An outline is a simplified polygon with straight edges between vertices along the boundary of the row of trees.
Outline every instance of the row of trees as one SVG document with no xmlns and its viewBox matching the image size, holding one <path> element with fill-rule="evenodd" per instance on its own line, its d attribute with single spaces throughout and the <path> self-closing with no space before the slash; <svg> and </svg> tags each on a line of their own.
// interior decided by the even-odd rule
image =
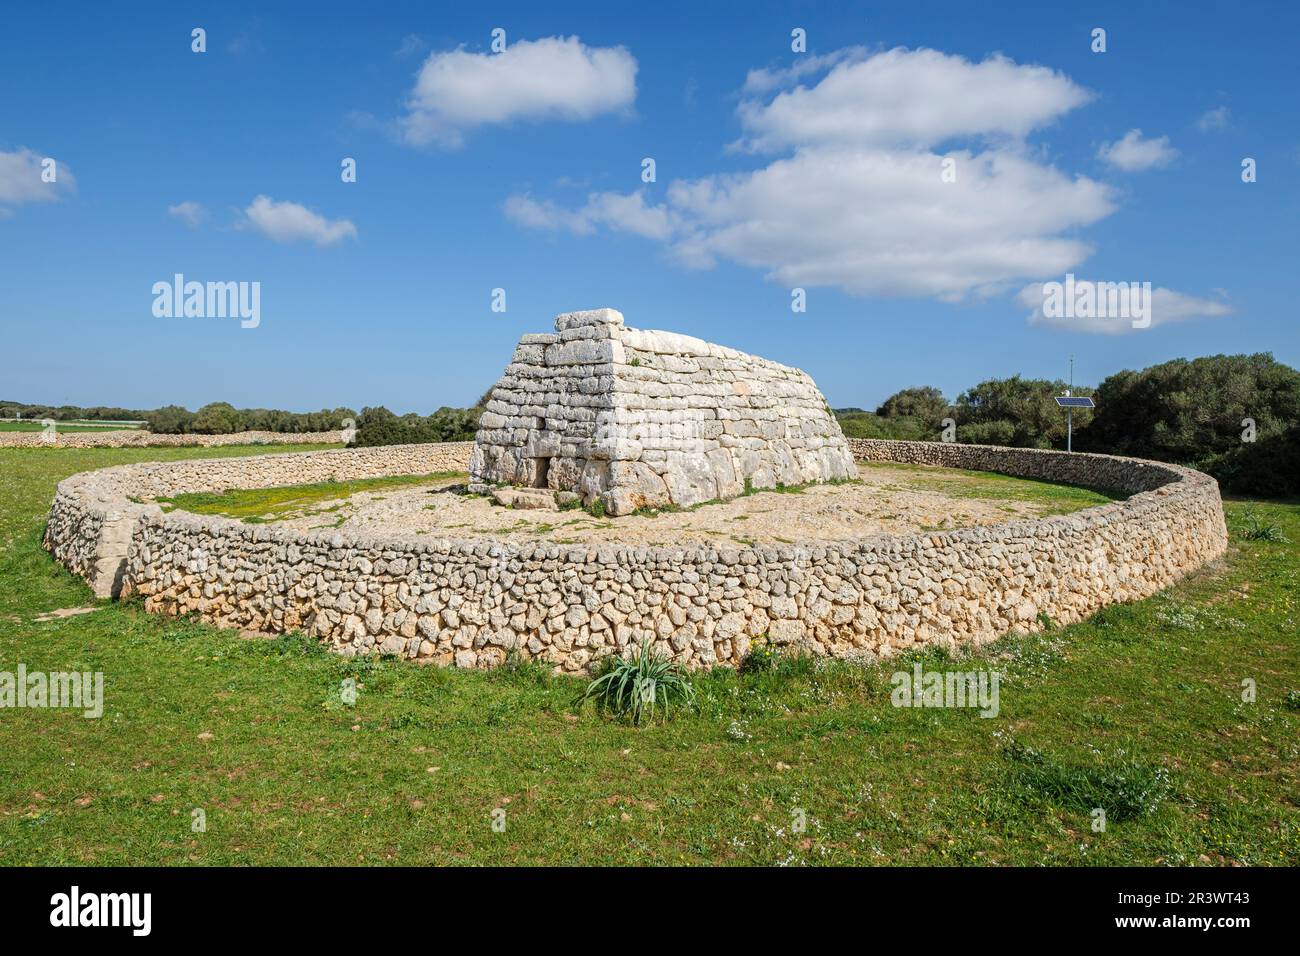
<svg viewBox="0 0 1300 956">
<path fill-rule="evenodd" d="M 255 430 L 285 433 L 317 432 L 342 429 L 346 420 L 356 421 L 357 415 L 353 410 L 346 408 L 300 413 L 276 409 L 237 409 L 229 403 L 217 402 L 206 405 L 194 412 L 175 404 L 149 410 L 102 406 L 53 406 L 16 402 L 0 402 L 0 418 L 33 420 L 50 419 L 57 421 L 144 421 L 150 431 L 162 434 L 219 434 Z"/>
<path fill-rule="evenodd" d="M 485 402 L 470 408 L 441 407 L 431 415 L 423 416 L 412 413 L 398 416 L 383 406 L 364 408 L 357 422 L 356 436 L 352 444 L 359 447 L 398 444 L 473 440 Z"/>
<path fill-rule="evenodd" d="M 275 409 L 237 409 L 229 403 L 215 402 L 204 406 L 194 413 L 180 406 L 172 405 L 142 413 L 150 431 L 162 434 L 222 434 L 253 430 L 259 430 L 282 433 L 298 433 L 337 430 L 345 427 L 345 422 L 357 420 L 356 413 L 348 408 L 299 413 Z"/>
<path fill-rule="evenodd" d="M 1274 360 L 1270 353 L 1174 360 L 1139 371 L 1124 370 L 1108 377 L 1096 389 L 1074 386 L 1073 394 L 1094 397 L 1097 409 L 1074 411 L 1075 449 L 1150 458 L 1192 466 L 1214 475 L 1226 491 L 1280 497 L 1300 494 L 1300 372 Z M 1045 448 L 1064 447 L 1067 417 L 1054 401 L 1065 389 L 1065 382 L 1015 377 L 985 381 L 964 392 L 950 403 L 936 387 L 907 388 L 891 396 L 872 413 L 857 408 L 837 411 L 847 436 L 934 440 L 942 436 L 945 418 L 955 423 L 955 440 L 965 443 Z"/>
<path fill-rule="evenodd" d="M 142 410 L 103 406 L 84 407 L 71 405 L 53 406 L 7 401 L 0 401 L 0 419 L 14 419 L 18 418 L 32 420 L 51 419 L 57 421 L 91 420 L 96 421 L 142 421 L 147 413 Z"/>
</svg>

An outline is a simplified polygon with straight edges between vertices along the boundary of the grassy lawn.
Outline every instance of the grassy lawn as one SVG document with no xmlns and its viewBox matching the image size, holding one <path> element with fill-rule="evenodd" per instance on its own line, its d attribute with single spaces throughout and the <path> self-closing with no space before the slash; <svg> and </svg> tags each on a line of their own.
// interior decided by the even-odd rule
<svg viewBox="0 0 1300 956">
<path fill-rule="evenodd" d="M 1144 603 L 1111 608 L 1080 625 L 1007 639 L 955 665 L 936 652 L 921 658 L 927 666 L 1002 670 L 1000 714 L 985 720 L 972 711 L 891 707 L 890 667 L 787 661 L 773 671 L 743 676 L 726 671 L 696 678 L 699 711 L 638 729 L 572 706 L 583 685 L 529 668 L 458 672 L 329 655 L 301 637 L 246 640 L 192 621 L 150 617 L 135 606 L 95 602 L 85 584 L 54 565 L 38 544 L 55 483 L 72 472 L 123 462 L 268 453 L 267 446 L 235 449 L 0 449 L 0 670 L 99 670 L 105 674 L 105 713 L 99 721 L 61 710 L 0 710 L 0 864 L 432 864 L 754 863 L 759 864 L 1300 864 L 1300 705 L 1286 699 L 1300 690 L 1300 505 L 1229 502 L 1234 545 L 1227 561 Z M 1279 525 L 1289 542 L 1247 538 L 1248 512 Z M 1090 830 L 1093 806 L 1108 808 L 1106 832 Z M 343 703 L 339 689 L 349 677 L 358 683 L 355 705 Z M 36 620 L 52 610 L 83 607 L 92 613 Z M 1255 681 L 1257 701 L 1242 702 L 1242 680 Z M 206 813 L 206 832 L 191 832 L 191 812 Z M 504 831 L 493 829 L 493 810 L 504 810 Z"/>
<path fill-rule="evenodd" d="M 897 490 L 921 490 L 935 492 L 949 497 L 1025 501 L 1040 505 L 1039 513 L 1045 515 L 1062 514 L 1105 503 L 1124 497 L 1121 493 L 1104 491 L 992 473 L 895 462 L 870 462 L 859 466 L 870 471 L 896 476 L 898 483 L 885 486 Z"/>
</svg>

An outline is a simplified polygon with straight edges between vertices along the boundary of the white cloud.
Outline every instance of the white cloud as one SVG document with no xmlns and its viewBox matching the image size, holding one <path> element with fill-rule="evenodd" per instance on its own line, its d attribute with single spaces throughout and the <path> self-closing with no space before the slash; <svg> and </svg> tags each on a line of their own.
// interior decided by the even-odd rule
<svg viewBox="0 0 1300 956">
<path fill-rule="evenodd" d="M 1220 106 L 1206 112 L 1198 119 L 1196 124 L 1198 129 L 1203 132 L 1207 132 L 1225 129 L 1229 126 L 1231 119 L 1229 108 L 1225 106 Z"/>
<path fill-rule="evenodd" d="M 752 149 L 818 145 L 932 146 L 961 136 L 1002 136 L 1020 138 L 1090 100 L 1091 94 L 1064 75 L 1045 67 L 1020 65 L 999 55 L 977 63 L 933 50 L 897 48 L 865 58 L 848 50 L 818 84 L 782 92 L 769 103 L 752 98 L 741 101 L 740 118 Z"/>
<path fill-rule="evenodd" d="M 1101 317 L 1050 317 L 1044 314 L 1044 292 L 1042 283 L 1035 283 L 1022 288 L 1016 295 L 1017 303 L 1031 310 L 1027 318 L 1029 324 L 1068 331 L 1103 334 L 1124 334 L 1142 330 L 1134 329 L 1130 318 Z M 1216 318 L 1232 314 L 1233 309 L 1226 301 L 1196 297 L 1161 287 L 1151 289 L 1150 326 L 1166 325 L 1197 318 Z M 1215 290 L 1222 297 L 1227 295 L 1221 290 Z"/>
<path fill-rule="evenodd" d="M 861 60 L 867 56 L 866 48 L 859 46 L 846 48 L 824 55 L 798 55 L 790 67 L 774 70 L 763 68 L 749 70 L 743 88 L 744 94 L 762 94 L 781 87 L 786 86 L 805 76 L 815 74 L 846 60 Z"/>
<path fill-rule="evenodd" d="M 937 297 L 948 300 L 986 293 L 1015 278 L 1062 272 L 1091 252 L 1087 243 L 1058 233 L 1106 217 L 1114 208 L 1108 187 L 1084 178 L 1074 178 L 1009 151 L 951 154 L 958 175 L 955 183 L 940 178 L 943 157 L 924 150 L 845 150 L 810 149 L 751 173 L 672 184 L 669 200 L 686 225 L 678 234 L 676 254 L 685 262 L 706 265 L 718 257 L 765 270 L 769 278 L 788 286 L 836 286 L 851 294 Z"/>
<path fill-rule="evenodd" d="M 1102 145 L 1098 151 L 1098 158 L 1123 171 L 1130 172 L 1141 171 L 1166 165 L 1178 156 L 1178 151 L 1170 146 L 1167 136 L 1143 139 L 1141 129 L 1132 129 L 1116 142 Z"/>
<path fill-rule="evenodd" d="M 646 204 L 643 193 L 620 194 L 611 192 L 591 193 L 585 205 L 575 210 L 568 210 L 548 200 L 538 201 L 526 196 L 511 196 L 505 203 L 506 216 L 521 225 L 547 230 L 566 230 L 576 235 L 586 235 L 595 232 L 598 226 L 661 241 L 669 239 L 673 231 L 672 217 L 667 209 Z"/>
<path fill-rule="evenodd" d="M 635 99 L 637 60 L 623 47 L 586 47 L 576 36 L 517 41 L 500 54 L 472 53 L 462 49 L 432 53 L 425 61 L 407 101 L 408 112 L 399 122 L 405 141 L 418 145 L 436 142 L 449 148 L 461 145 L 464 133 L 479 126 L 517 121 L 580 120 L 630 108 Z"/>
<path fill-rule="evenodd" d="M 76 189 L 76 179 L 66 165 L 56 160 L 53 169 L 55 182 L 46 182 L 43 177 L 44 172 L 43 161 L 49 158 L 26 148 L 20 148 L 11 152 L 0 151 L 0 206 L 9 206 L 29 203 L 57 201 Z"/>
<path fill-rule="evenodd" d="M 1038 66 L 1020 67 L 1000 57 L 978 64 L 930 51 L 890 51 L 861 61 L 852 51 L 827 57 L 830 73 L 802 96 L 801 113 L 779 94 L 768 107 L 752 97 L 739 106 L 745 126 L 765 145 L 790 141 L 791 153 L 755 170 L 670 183 L 662 203 L 647 203 L 643 194 L 590 194 L 585 205 L 572 210 L 530 197 L 512 197 L 506 214 L 524 225 L 588 234 L 600 228 L 621 229 L 664 241 L 672 258 L 689 267 L 708 268 L 721 259 L 763 270 L 767 277 L 788 286 L 837 287 L 851 294 L 932 297 L 950 301 L 1002 291 L 1032 278 L 1062 274 L 1087 258 L 1091 245 L 1071 233 L 1112 213 L 1116 207 L 1112 187 L 1062 171 L 1036 157 L 1017 137 L 1071 109 L 1087 96 L 1067 78 Z M 941 153 L 928 146 L 954 137 L 998 134 L 1002 142 Z M 942 178 L 944 159 L 953 159 L 956 181 Z M 774 74 L 752 82 L 761 89 Z"/>
<path fill-rule="evenodd" d="M 206 219 L 208 214 L 206 208 L 197 202 L 187 200 L 168 207 L 168 214 L 181 221 L 190 229 L 197 229 Z"/>
<path fill-rule="evenodd" d="M 411 56 L 423 51 L 428 45 L 419 35 L 413 34 L 407 34 L 403 38 L 398 47 L 394 52 L 394 56 L 400 58 Z"/>
<path fill-rule="evenodd" d="M 320 246 L 332 245 L 346 238 L 357 238 L 357 230 L 353 223 L 346 219 L 329 220 L 297 203 L 286 201 L 277 202 L 266 196 L 260 195 L 246 208 L 244 226 L 253 229 L 278 242 L 310 241 Z"/>
</svg>

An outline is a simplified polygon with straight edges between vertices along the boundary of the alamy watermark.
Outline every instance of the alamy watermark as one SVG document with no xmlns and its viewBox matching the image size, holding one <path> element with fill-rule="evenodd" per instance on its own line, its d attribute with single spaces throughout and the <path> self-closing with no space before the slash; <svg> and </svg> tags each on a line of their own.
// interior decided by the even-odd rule
<svg viewBox="0 0 1300 956">
<path fill-rule="evenodd" d="M 149 936 L 151 929 L 152 894 L 147 892 L 115 893 L 82 892 L 76 884 L 66 893 L 57 893 L 50 897 L 51 912 L 49 920 L 51 926 L 58 928 L 95 927 L 129 927 L 135 937 Z"/>
<path fill-rule="evenodd" d="M 924 671 L 921 663 L 916 663 L 911 671 L 897 671 L 891 677 L 891 703 L 896 707 L 929 708 L 979 708 L 981 718 L 995 718 L 1000 711 L 999 690 L 1001 674 L 995 671 Z"/>
<path fill-rule="evenodd" d="M 20 662 L 16 672 L 0 671 L 0 708 L 81 709 L 85 718 L 97 719 L 103 715 L 103 672 L 28 672 L 25 665 Z"/>
<path fill-rule="evenodd" d="M 183 273 L 176 273 L 171 282 L 161 281 L 153 283 L 152 292 L 154 299 L 152 310 L 154 316 L 160 318 L 241 318 L 241 328 L 257 328 L 260 323 L 260 281 L 246 281 L 210 282 L 186 281 Z"/>
<path fill-rule="evenodd" d="M 1094 282 L 1087 280 L 1076 280 L 1074 274 L 1066 274 L 1064 282 L 1048 282 L 1043 284 L 1042 315 L 1050 319 L 1129 319 L 1136 330 L 1151 326 L 1152 290 L 1151 282 Z"/>
</svg>

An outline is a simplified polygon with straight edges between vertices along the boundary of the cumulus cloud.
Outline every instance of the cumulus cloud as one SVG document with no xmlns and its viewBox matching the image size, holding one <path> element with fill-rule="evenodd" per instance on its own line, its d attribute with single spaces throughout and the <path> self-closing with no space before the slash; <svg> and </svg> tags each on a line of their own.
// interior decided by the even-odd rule
<svg viewBox="0 0 1300 956">
<path fill-rule="evenodd" d="M 932 146 L 960 137 L 980 136 L 1022 137 L 1091 99 L 1091 94 L 1063 74 L 1041 66 L 1021 65 L 999 55 L 977 63 L 933 50 L 898 48 L 864 58 L 850 53 L 839 58 L 826 76 L 814 86 L 783 91 L 768 103 L 755 97 L 742 100 L 739 114 L 751 148 L 764 150 L 815 145 Z"/>
<path fill-rule="evenodd" d="M 1231 118 L 1229 109 L 1225 105 L 1206 111 L 1196 122 L 1198 130 L 1207 132 L 1225 129 L 1229 126 Z"/>
<path fill-rule="evenodd" d="M 622 194 L 611 192 L 590 193 L 585 205 L 572 211 L 548 200 L 539 201 L 527 196 L 511 196 L 505 203 L 506 216 L 518 224 L 533 228 L 568 231 L 576 235 L 592 234 L 600 226 L 660 241 L 669 239 L 673 231 L 673 216 L 665 207 L 647 205 L 643 193 Z"/>
<path fill-rule="evenodd" d="M 56 160 L 53 167 L 54 182 L 46 182 L 44 160 L 52 159 L 26 148 L 19 148 L 11 152 L 0 151 L 0 208 L 30 203 L 58 201 L 76 188 L 75 178 L 66 165 Z M 12 209 L 5 216 L 12 215 Z"/>
<path fill-rule="evenodd" d="M 513 42 L 502 53 L 474 53 L 461 49 L 433 53 L 424 61 L 407 101 L 407 114 L 398 122 L 404 139 L 414 145 L 436 143 L 450 148 L 461 145 L 465 132 L 481 126 L 519 121 L 586 120 L 605 113 L 627 110 L 635 100 L 637 61 L 624 47 L 589 47 L 574 36 Z"/>
<path fill-rule="evenodd" d="M 297 203 L 286 201 L 278 202 L 264 195 L 258 195 L 245 211 L 244 227 L 252 229 L 278 242 L 310 241 L 320 246 L 333 245 L 347 238 L 357 238 L 357 230 L 353 223 L 346 219 L 330 220 Z"/>
<path fill-rule="evenodd" d="M 851 294 L 930 297 L 951 301 L 1008 290 L 1028 279 L 1062 273 L 1087 258 L 1091 245 L 1070 233 L 1115 211 L 1113 187 L 1062 171 L 1034 156 L 1020 138 L 1086 101 L 1088 94 L 1059 73 L 994 57 L 979 64 L 930 50 L 893 50 L 867 58 L 852 49 L 824 58 L 825 77 L 817 84 L 768 97 L 745 96 L 738 108 L 752 149 L 784 147 L 786 154 L 755 170 L 672 182 L 661 203 L 646 202 L 643 194 L 591 194 L 585 205 L 571 210 L 529 197 L 511 197 L 506 213 L 518 223 L 586 235 L 599 229 L 622 230 L 662 240 L 673 258 L 687 267 L 709 268 L 722 259 L 755 268 L 784 286 L 834 286 Z M 800 75 L 768 72 L 746 81 L 750 91 L 797 81 Z M 935 147 L 959 136 L 978 142 L 940 153 Z"/>
<path fill-rule="evenodd" d="M 168 210 L 169 215 L 179 220 L 191 229 L 198 229 L 207 218 L 207 209 L 198 202 L 186 200 L 174 205 L 169 205 Z"/>
<path fill-rule="evenodd" d="M 1167 136 L 1155 138 L 1144 138 L 1140 129 L 1132 129 L 1116 142 L 1102 145 L 1098 151 L 1098 157 L 1105 162 L 1123 171 L 1130 172 L 1141 171 L 1167 165 L 1178 155 L 1178 151 L 1170 146 Z"/>
<path fill-rule="evenodd" d="M 1141 330 L 1134 329 L 1130 317 L 1067 317 L 1046 315 L 1044 307 L 1044 283 L 1034 283 L 1023 288 L 1016 296 L 1017 303 L 1031 310 L 1027 317 L 1029 324 L 1068 331 L 1103 334 L 1125 334 Z M 1233 309 L 1223 298 L 1227 293 L 1216 289 L 1219 299 L 1210 299 L 1193 296 L 1162 287 L 1150 289 L 1150 326 L 1166 325 L 1197 318 L 1216 318 L 1232 314 Z M 1099 281 L 1076 280 L 1076 285 L 1088 281 L 1096 287 L 1106 284 Z"/>
</svg>

